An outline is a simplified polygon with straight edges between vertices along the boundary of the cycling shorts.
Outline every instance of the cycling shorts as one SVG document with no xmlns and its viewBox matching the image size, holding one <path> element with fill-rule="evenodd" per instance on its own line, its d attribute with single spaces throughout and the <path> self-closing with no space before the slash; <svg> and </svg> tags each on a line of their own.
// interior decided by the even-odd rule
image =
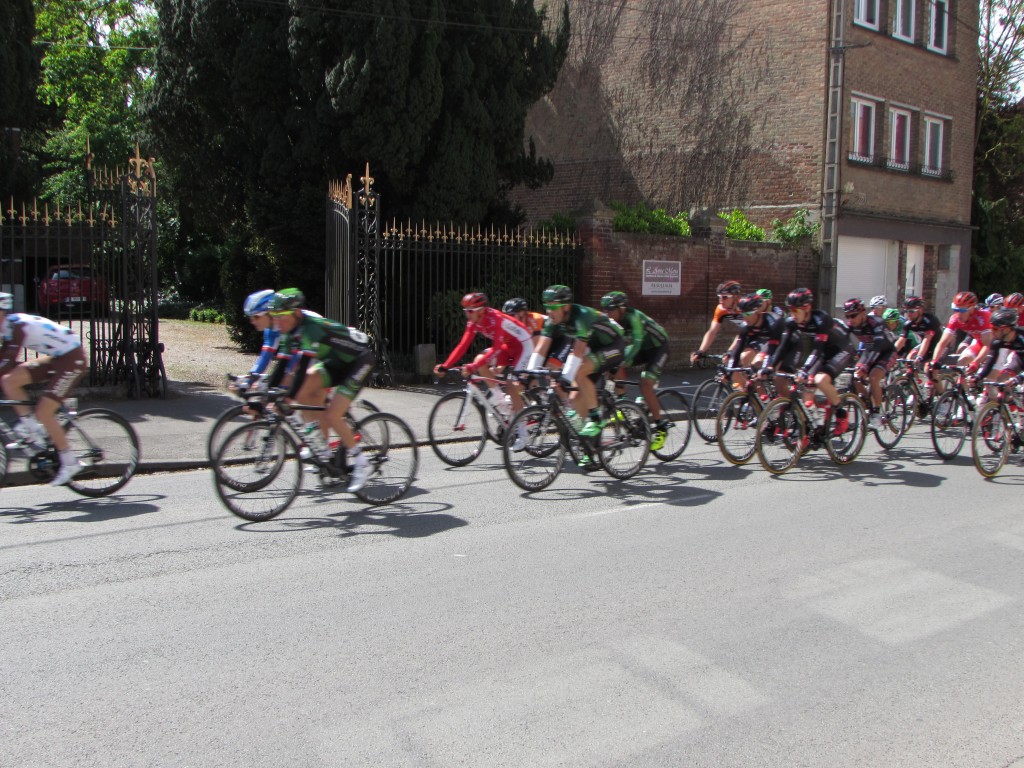
<svg viewBox="0 0 1024 768">
<path fill-rule="evenodd" d="M 1018 374 L 1024 371 L 1024 356 L 1019 352 L 1015 350 L 1000 350 L 1000 352 L 1009 352 L 1005 360 L 1000 356 L 998 363 L 1003 367 L 1000 368 L 1001 372 L 1006 373 Z"/>
<path fill-rule="evenodd" d="M 880 356 L 869 369 L 869 373 L 877 369 L 881 369 L 883 373 L 887 373 L 892 370 L 897 360 L 897 354 L 894 350 L 886 354 Z"/>
<path fill-rule="evenodd" d="M 637 367 L 644 367 L 642 377 L 657 380 L 665 368 L 669 356 L 668 345 L 660 345 L 646 349 L 642 349 L 638 352 L 633 361 L 633 365 Z"/>
<path fill-rule="evenodd" d="M 20 364 L 28 371 L 32 384 L 49 383 L 41 393 L 39 397 L 48 397 L 61 403 L 71 390 L 87 373 L 89 368 L 83 348 L 79 346 L 57 357 L 43 356 Z"/>
<path fill-rule="evenodd" d="M 324 388 L 329 389 L 333 388 L 341 395 L 353 401 L 374 368 L 375 356 L 371 350 L 366 350 L 351 361 L 347 362 L 332 356 L 322 359 L 318 359 L 310 363 L 307 374 L 319 376 Z"/>
<path fill-rule="evenodd" d="M 821 364 L 818 371 L 826 373 L 834 380 L 840 376 L 843 372 L 853 364 L 854 360 L 854 354 L 852 350 L 842 350 L 827 359 Z"/>
<path fill-rule="evenodd" d="M 619 337 L 610 345 L 597 350 L 591 349 L 587 356 L 593 364 L 594 369 L 590 375 L 593 380 L 604 373 L 616 370 L 622 366 L 624 360 L 625 342 L 624 337 Z"/>
<path fill-rule="evenodd" d="M 574 340 L 565 334 L 553 338 L 548 354 L 548 361 L 556 361 L 561 364 L 565 363 L 574 345 Z"/>
</svg>

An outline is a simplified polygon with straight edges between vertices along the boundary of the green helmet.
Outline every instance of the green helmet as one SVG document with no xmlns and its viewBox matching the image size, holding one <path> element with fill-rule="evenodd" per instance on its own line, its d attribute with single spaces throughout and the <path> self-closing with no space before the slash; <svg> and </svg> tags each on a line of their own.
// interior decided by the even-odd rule
<svg viewBox="0 0 1024 768">
<path fill-rule="evenodd" d="M 762 288 L 755 291 L 756 295 L 760 296 L 764 300 L 771 301 L 773 298 L 773 294 L 771 290 L 766 288 Z"/>
<path fill-rule="evenodd" d="M 883 312 L 882 317 L 883 320 L 888 322 L 891 321 L 897 321 L 901 320 L 899 312 L 896 308 L 888 308 Z"/>
<path fill-rule="evenodd" d="M 604 295 L 601 299 L 601 308 L 607 311 L 622 307 L 626 307 L 628 302 L 626 294 L 620 291 L 613 291 Z"/>
<path fill-rule="evenodd" d="M 550 286 L 543 291 L 542 299 L 545 304 L 564 304 L 571 303 L 573 299 L 572 290 L 567 286 L 559 284 L 555 284 Z"/>
<path fill-rule="evenodd" d="M 302 308 L 305 303 L 305 298 L 303 293 L 297 288 L 289 288 L 281 290 L 274 294 L 270 303 L 270 311 L 287 311 Z"/>
</svg>

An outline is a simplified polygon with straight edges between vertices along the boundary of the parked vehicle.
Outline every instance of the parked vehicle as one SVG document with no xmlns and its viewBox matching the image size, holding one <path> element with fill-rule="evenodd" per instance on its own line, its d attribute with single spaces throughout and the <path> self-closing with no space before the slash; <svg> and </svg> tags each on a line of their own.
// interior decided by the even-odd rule
<svg viewBox="0 0 1024 768">
<path fill-rule="evenodd" d="M 106 309 L 109 295 L 106 283 L 90 266 L 77 264 L 55 266 L 49 270 L 46 277 L 39 281 L 37 292 L 38 308 L 40 313 L 46 315 L 76 311 L 91 311 L 95 314 L 102 314 Z"/>
</svg>

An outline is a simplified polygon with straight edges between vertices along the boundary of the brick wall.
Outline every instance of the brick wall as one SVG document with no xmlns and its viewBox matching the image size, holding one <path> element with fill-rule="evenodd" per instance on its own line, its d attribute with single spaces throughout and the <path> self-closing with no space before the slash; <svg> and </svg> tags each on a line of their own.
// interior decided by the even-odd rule
<svg viewBox="0 0 1024 768">
<path fill-rule="evenodd" d="M 622 290 L 629 296 L 630 304 L 650 315 L 665 327 L 671 338 L 671 368 L 687 367 L 689 353 L 696 349 L 710 322 L 717 304 L 716 287 L 726 279 L 737 279 L 747 292 L 766 287 L 773 291 L 778 305 L 792 288 L 816 286 L 818 275 L 818 255 L 807 245 L 795 250 L 768 243 L 749 243 L 727 240 L 718 226 L 707 236 L 686 238 L 612 232 L 610 212 L 599 211 L 580 221 L 578 233 L 585 253 L 577 301 L 590 306 L 600 306 L 600 296 L 612 290 Z M 642 269 L 645 260 L 681 261 L 682 279 L 681 296 L 643 296 Z M 712 351 L 723 352 L 735 336 L 727 327 L 719 336 Z"/>
</svg>

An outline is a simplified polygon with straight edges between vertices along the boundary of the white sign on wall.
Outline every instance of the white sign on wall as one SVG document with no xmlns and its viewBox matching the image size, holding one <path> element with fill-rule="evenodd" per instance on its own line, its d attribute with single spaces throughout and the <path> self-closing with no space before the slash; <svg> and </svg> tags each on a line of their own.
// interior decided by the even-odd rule
<svg viewBox="0 0 1024 768">
<path fill-rule="evenodd" d="M 643 260 L 643 271 L 642 294 L 646 296 L 681 296 L 681 261 Z"/>
</svg>

